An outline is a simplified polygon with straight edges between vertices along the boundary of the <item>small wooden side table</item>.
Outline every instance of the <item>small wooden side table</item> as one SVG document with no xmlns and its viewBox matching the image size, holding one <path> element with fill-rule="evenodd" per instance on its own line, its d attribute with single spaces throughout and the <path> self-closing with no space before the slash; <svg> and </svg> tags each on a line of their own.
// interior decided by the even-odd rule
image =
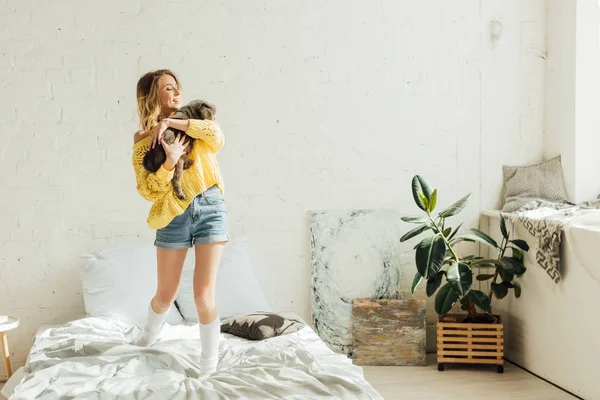
<svg viewBox="0 0 600 400">
<path fill-rule="evenodd" d="M 0 323 L 0 338 L 2 351 L 5 367 L 7 379 L 11 378 L 12 372 L 9 349 L 6 332 L 15 328 L 19 327 L 19 318 L 12 316 L 8 316 L 8 321 Z"/>
</svg>

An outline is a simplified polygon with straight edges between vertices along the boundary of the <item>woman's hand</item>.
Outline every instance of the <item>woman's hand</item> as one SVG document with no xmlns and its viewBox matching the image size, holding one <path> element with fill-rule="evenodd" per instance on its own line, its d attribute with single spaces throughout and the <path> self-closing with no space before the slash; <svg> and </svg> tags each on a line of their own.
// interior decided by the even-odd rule
<svg viewBox="0 0 600 400">
<path fill-rule="evenodd" d="M 153 135 L 151 148 L 153 149 L 156 145 L 158 143 L 159 143 L 165 130 L 169 127 L 168 122 L 166 119 L 162 119 L 155 128 L 153 132 Z"/>
<path fill-rule="evenodd" d="M 173 143 L 169 145 L 170 144 L 165 143 L 161 135 L 159 142 L 164 149 L 167 157 L 163 165 L 166 170 L 172 170 L 179 160 L 184 153 L 190 142 L 183 144 L 185 137 L 178 134 Z"/>
</svg>

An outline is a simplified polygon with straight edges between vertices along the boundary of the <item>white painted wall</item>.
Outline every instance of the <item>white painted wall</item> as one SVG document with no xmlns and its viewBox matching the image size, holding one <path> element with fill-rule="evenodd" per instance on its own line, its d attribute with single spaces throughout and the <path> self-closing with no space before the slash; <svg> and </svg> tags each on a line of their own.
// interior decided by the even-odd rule
<svg viewBox="0 0 600 400">
<path fill-rule="evenodd" d="M 576 88 L 576 137 L 575 141 L 576 155 L 576 186 L 575 197 L 576 201 L 583 201 L 595 199 L 600 193 L 600 158 L 597 153 L 600 148 L 600 57 L 600 8 L 597 0 L 577 0 L 577 5 Z"/>
<path fill-rule="evenodd" d="M 576 172 L 575 159 L 575 81 L 576 25 L 577 5 L 576 1 L 548 0 L 547 57 L 546 86 L 545 133 L 544 152 L 547 159 L 560 155 L 568 194 L 571 201 L 575 196 L 575 176 Z"/>
<path fill-rule="evenodd" d="M 561 154 L 568 193 L 571 201 L 580 202 L 595 199 L 600 193 L 600 159 L 597 152 L 600 147 L 600 136 L 597 131 L 600 124 L 600 114 L 598 110 L 600 86 L 600 9 L 597 0 L 578 0 L 574 1 L 548 0 L 548 33 L 547 40 L 548 52 L 547 75 L 545 157 L 549 158 Z"/>
<path fill-rule="evenodd" d="M 130 160 L 132 136 L 137 127 L 134 95 L 136 79 L 149 69 L 171 67 L 181 75 L 187 99 L 202 97 L 216 102 L 227 142 L 219 157 L 226 182 L 232 234 L 248 236 L 254 262 L 270 300 L 280 310 L 293 311 L 310 318 L 308 209 L 378 207 L 416 210 L 410 192 L 410 178 L 419 172 L 440 190 L 440 208 L 471 191 L 473 200 L 460 220 L 476 226 L 480 210 L 498 207 L 502 164 L 534 162 L 543 155 L 544 62 L 536 53 L 545 51 L 546 1 L 497 0 L 349 2 L 228 0 L 216 2 L 172 1 L 117 2 L 67 1 L 42 2 L 7 0 L 0 2 L 0 164 L 0 312 L 19 315 L 23 325 L 9 336 L 15 367 L 23 363 L 35 329 L 44 323 L 59 323 L 83 316 L 82 296 L 76 272 L 76 255 L 112 246 L 153 241 L 153 232 L 144 225 L 149 205 L 137 195 Z M 500 21 L 500 36 L 490 38 L 490 21 Z M 407 245 L 406 265 L 412 271 L 413 250 Z"/>
</svg>

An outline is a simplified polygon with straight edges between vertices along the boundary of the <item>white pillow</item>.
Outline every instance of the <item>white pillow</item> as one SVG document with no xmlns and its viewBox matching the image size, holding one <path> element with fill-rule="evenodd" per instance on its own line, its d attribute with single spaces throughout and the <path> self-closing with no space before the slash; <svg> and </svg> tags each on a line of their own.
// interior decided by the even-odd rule
<svg viewBox="0 0 600 400">
<path fill-rule="evenodd" d="M 216 284 L 216 305 L 220 318 L 225 318 L 242 314 L 260 311 L 272 312 L 273 311 L 268 303 L 253 269 L 247 251 L 247 238 L 233 238 L 225 245 L 221 263 L 218 270 Z M 182 275 L 181 283 L 177 299 L 177 303 L 181 313 L 186 321 L 193 322 L 198 322 L 198 317 L 194 300 L 193 283 L 194 265 L 195 259 L 194 248 L 188 254 Z"/>
<path fill-rule="evenodd" d="M 145 325 L 149 303 L 156 292 L 157 279 L 156 248 L 151 245 L 133 245 L 129 246 L 108 249 L 83 256 L 80 268 L 80 276 L 83 289 L 84 305 L 88 316 L 103 317 L 128 325 L 137 324 L 140 328 Z M 184 320 L 174 304 L 166 321 L 172 325 L 180 324 Z"/>
</svg>

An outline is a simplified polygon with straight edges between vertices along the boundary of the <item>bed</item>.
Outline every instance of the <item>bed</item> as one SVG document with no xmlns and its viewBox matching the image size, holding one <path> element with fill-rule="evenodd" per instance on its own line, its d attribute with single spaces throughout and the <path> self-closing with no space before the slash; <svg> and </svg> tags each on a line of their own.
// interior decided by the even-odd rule
<svg viewBox="0 0 600 400">
<path fill-rule="evenodd" d="M 315 399 L 319 398 L 358 399 L 383 399 L 363 377 L 362 368 L 356 366 L 345 356 L 332 352 L 309 326 L 294 333 L 257 341 L 252 341 L 225 333 L 221 334 L 219 370 L 208 378 L 199 379 L 199 346 L 197 324 L 164 325 L 162 340 L 149 349 L 131 345 L 140 328 L 124 326 L 104 318 L 88 317 L 59 326 L 42 330 L 37 334 L 21 377 L 12 394 L 7 393 L 10 400 L 31 399 L 59 399 L 63 398 L 104 399 L 114 398 L 127 399 L 231 399 L 235 398 L 254 399 Z"/>
<path fill-rule="evenodd" d="M 11 400 L 34 399 L 245 399 L 317 399 L 324 398 L 347 399 L 383 399 L 364 378 L 363 370 L 344 355 L 332 352 L 305 320 L 293 313 L 276 313 L 299 321 L 305 325 L 297 331 L 260 340 L 251 340 L 221 332 L 218 372 L 206 378 L 199 378 L 200 341 L 198 334 L 198 325 L 190 308 L 189 292 L 192 267 L 186 265 L 178 298 L 178 308 L 164 325 L 160 341 L 148 348 L 132 345 L 140 331 L 144 305 L 150 297 L 141 296 L 143 301 L 133 307 L 131 301 L 124 301 L 119 284 L 124 281 L 128 283 L 128 293 L 134 290 L 126 273 L 136 274 L 136 266 L 152 261 L 153 250 L 143 247 L 115 249 L 89 258 L 82 268 L 82 283 L 87 316 L 58 325 L 42 327 L 38 330 L 24 367 L 15 373 L 1 393 Z M 223 317 L 256 310 L 272 312 L 264 298 L 255 278 L 251 282 L 246 253 L 234 241 L 226 250 L 217 283 L 217 293 L 222 292 L 216 303 Z M 236 291 L 221 285 L 236 285 L 230 273 L 243 277 L 243 288 L 238 284 Z M 143 290 L 151 290 L 152 283 L 136 283 L 137 288 L 148 286 Z M 123 264 L 128 266 L 127 272 L 122 269 Z"/>
</svg>

